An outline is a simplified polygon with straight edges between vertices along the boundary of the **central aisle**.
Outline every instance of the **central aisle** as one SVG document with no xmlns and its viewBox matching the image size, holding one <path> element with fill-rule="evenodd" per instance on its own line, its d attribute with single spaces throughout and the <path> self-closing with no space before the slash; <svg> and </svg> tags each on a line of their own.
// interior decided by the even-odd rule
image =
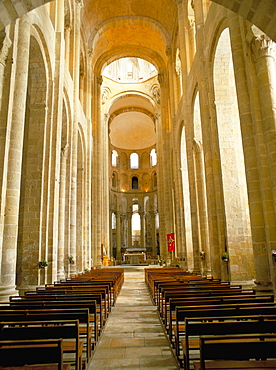
<svg viewBox="0 0 276 370">
<path fill-rule="evenodd" d="M 112 309 L 103 333 L 99 342 L 96 347 L 91 361 L 87 370 L 118 369 L 129 369 L 133 370 L 140 369 L 179 369 L 178 365 L 171 351 L 169 343 L 164 332 L 158 316 L 157 309 L 152 303 L 144 279 L 144 267 L 125 267 L 125 281 L 115 305 Z"/>
</svg>

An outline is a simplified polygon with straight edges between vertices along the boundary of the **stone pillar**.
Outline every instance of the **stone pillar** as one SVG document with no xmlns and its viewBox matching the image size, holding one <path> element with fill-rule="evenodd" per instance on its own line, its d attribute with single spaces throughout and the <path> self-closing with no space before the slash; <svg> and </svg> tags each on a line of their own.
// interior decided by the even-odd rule
<svg viewBox="0 0 276 370">
<path fill-rule="evenodd" d="M 272 257 L 272 250 L 276 250 L 276 231 L 275 227 L 276 219 L 276 173 L 276 162 L 275 158 L 276 150 L 276 90 L 275 86 L 276 82 L 276 72 L 275 63 L 276 53 L 275 43 L 264 34 L 259 34 L 254 37 L 251 44 L 252 54 L 255 65 L 259 94 L 261 114 L 261 122 L 260 131 L 263 136 L 265 149 L 262 146 L 262 158 L 266 152 L 266 163 L 262 163 L 265 167 L 262 168 L 264 179 L 261 179 L 262 183 L 262 192 L 265 226 L 266 244 L 261 247 L 261 254 L 267 254 L 268 261 L 275 290 L 276 284 L 276 267 Z M 260 289 L 262 289 L 262 285 L 268 286 L 267 280 L 258 283 Z M 263 264 L 262 268 L 266 267 Z M 267 171 L 266 166 L 270 172 Z M 271 205 L 273 205 L 273 211 Z"/>
<path fill-rule="evenodd" d="M 65 32 L 64 30 L 65 36 L 65 61 L 68 68 L 69 70 L 70 54 L 70 36 L 71 28 L 70 24 L 66 24 L 65 27 Z"/>
<path fill-rule="evenodd" d="M 59 221 L 60 181 L 56 181 L 60 178 L 60 170 L 62 130 L 63 93 L 64 85 L 64 0 L 57 0 L 55 8 L 56 15 L 55 20 L 55 69 L 54 73 L 52 113 L 50 140 L 52 144 L 48 146 L 48 153 L 49 158 L 48 179 L 44 179 L 45 182 L 49 181 L 49 189 L 48 201 L 49 205 L 47 211 L 48 222 L 47 235 L 47 248 L 48 260 L 50 263 L 47 272 L 47 279 L 51 282 L 57 279 L 57 275 L 59 256 L 58 247 L 59 249 Z"/>
<path fill-rule="evenodd" d="M 79 87 L 80 85 L 79 98 L 80 102 L 83 107 L 84 103 L 84 85 L 85 77 L 85 73 L 83 69 L 81 69 L 80 72 L 80 82 Z"/>
<path fill-rule="evenodd" d="M 256 68 L 260 100 L 260 105 L 262 113 L 263 129 L 268 155 L 270 170 L 270 174 L 273 187 L 274 209 L 274 214 L 276 210 L 276 162 L 275 158 L 276 150 L 276 67 L 276 50 L 275 43 L 264 34 L 256 36 L 252 42 L 252 46 L 253 56 Z M 276 233 L 274 225 L 273 227 Z M 276 245 L 274 245 L 275 249 Z"/>
<path fill-rule="evenodd" d="M 117 261 L 121 261 L 121 215 L 119 211 L 117 211 L 116 214 L 116 259 Z"/>
<path fill-rule="evenodd" d="M 182 179 L 181 167 L 180 159 L 181 161 L 180 142 L 180 138 L 175 138 L 175 147 L 177 148 L 174 152 L 173 170 L 173 174 L 174 183 L 173 181 L 174 189 L 174 198 L 175 226 L 175 232 L 177 237 L 176 244 L 176 256 L 181 259 L 180 267 L 187 270 L 187 258 L 185 258 L 187 255 L 186 231 L 186 227 L 184 215 L 184 201 Z"/>
<path fill-rule="evenodd" d="M 139 211 L 140 219 L 141 229 L 140 242 L 140 246 L 141 248 L 145 248 L 145 212 L 141 211 L 140 213 Z"/>
<path fill-rule="evenodd" d="M 93 54 L 91 48 L 87 54 L 88 65 L 87 70 L 87 83 L 86 106 L 87 128 L 87 161 L 86 165 L 87 179 L 86 190 L 87 194 L 86 217 L 86 226 L 87 230 L 86 235 L 87 257 L 86 265 L 85 267 L 90 269 L 93 262 L 92 259 L 92 159 L 93 147 L 92 124 L 92 112 L 91 110 L 92 106 L 91 102 L 92 98 L 92 58 Z"/>
<path fill-rule="evenodd" d="M 168 100 L 169 102 L 169 97 L 168 74 L 159 74 L 159 79 L 161 94 L 161 114 L 162 120 L 158 123 L 160 132 L 158 138 L 158 143 L 162 152 L 158 151 L 158 169 L 159 167 L 158 195 L 163 198 L 163 200 L 159 209 L 160 219 L 163 222 L 160 225 L 160 252 L 162 257 L 167 259 L 171 258 L 167 248 L 166 234 L 174 232 L 173 205 L 172 182 L 172 155 L 171 151 L 172 137 L 171 123 Z M 161 182 L 163 185 L 161 192 L 159 188 Z"/>
<path fill-rule="evenodd" d="M 193 143 L 194 161 L 196 169 L 196 178 L 197 200 L 200 205 L 198 212 L 199 224 L 200 228 L 199 229 L 201 244 L 201 249 L 206 252 L 206 258 L 204 261 L 205 273 L 210 274 L 211 272 L 210 264 L 211 258 L 208 227 L 207 206 L 207 201 L 205 183 L 204 166 L 204 162 L 202 146 L 201 142 L 194 139 Z"/>
<path fill-rule="evenodd" d="M 128 243 L 127 248 L 132 248 L 132 212 L 127 212 L 128 229 Z"/>
<path fill-rule="evenodd" d="M 174 116 L 176 111 L 178 107 L 178 103 L 177 94 L 175 86 L 176 86 L 175 79 L 175 74 L 176 74 L 174 66 L 174 59 L 172 49 L 169 47 L 166 48 L 166 53 L 168 60 L 168 69 L 169 77 L 170 97 L 170 105 L 171 115 Z"/>
<path fill-rule="evenodd" d="M 109 213 L 109 162 L 108 149 L 109 145 L 108 140 L 109 139 L 108 132 L 108 128 L 109 114 L 104 114 L 101 121 L 101 168 L 101 176 L 102 198 L 101 202 L 102 206 L 102 215 L 101 213 L 102 219 L 101 238 L 102 242 L 109 252 L 109 244 L 109 228 L 110 218 L 105 216 Z"/>
<path fill-rule="evenodd" d="M 0 183 L 3 185 L 5 174 L 4 166 L 6 153 L 5 149 L 7 137 L 6 133 L 9 129 L 9 126 L 7 125 L 6 114 L 3 113 L 3 107 L 8 107 L 8 103 L 5 102 L 8 101 L 8 91 L 6 91 L 4 84 L 5 78 L 4 80 L 5 69 L 8 68 L 10 69 L 12 65 L 12 61 L 10 57 L 8 63 L 6 63 L 12 42 L 7 35 L 4 40 L 0 52 L 0 108 L 2 112 L 0 122 L 0 130 L 2 133 L 0 136 Z M 0 265 L 1 267 L 2 245 L 3 234 L 4 220 L 4 214 L 5 200 L 6 199 L 2 198 L 0 204 L 0 211 L 1 209 L 0 216 Z M 5 91 L 3 95 L 4 89 Z"/>
<path fill-rule="evenodd" d="M 178 10 L 178 18 L 179 40 L 179 48 L 181 64 L 182 76 L 182 88 L 184 100 L 186 101 L 187 97 L 187 73 L 188 69 L 187 64 L 187 46 L 186 48 L 187 42 L 186 43 L 187 35 L 188 20 L 187 13 L 187 4 L 184 4 L 183 0 L 174 0 Z"/>
<path fill-rule="evenodd" d="M 63 148 L 62 147 L 61 156 L 60 181 L 59 209 L 59 226 L 58 249 L 58 255 L 57 276 L 57 280 L 64 279 L 65 275 L 64 265 L 65 261 L 65 256 L 64 252 L 65 244 L 65 212 L 66 204 L 65 200 L 66 194 L 66 172 L 68 152 L 69 147 L 68 144 Z"/>
<path fill-rule="evenodd" d="M 198 57 L 198 63 L 197 67 L 200 97 L 200 108 L 202 124 L 202 129 L 204 160 L 206 179 L 206 189 L 208 208 L 209 234 L 212 258 L 212 271 L 214 278 L 221 278 L 221 255 L 225 247 L 225 214 L 222 197 L 223 191 L 221 187 L 221 177 L 218 135 L 216 124 L 216 113 L 211 101 L 209 101 L 208 86 L 208 81 L 207 76 L 209 75 L 208 66 L 205 61 L 205 46 L 204 19 L 202 6 L 201 2 L 194 2 L 195 19 L 196 27 L 196 46 Z M 200 261 L 199 250 L 197 250 L 196 261 L 199 267 Z M 227 275 L 224 279 L 228 280 Z"/>
<path fill-rule="evenodd" d="M 151 230 L 152 238 L 152 254 L 153 256 L 157 256 L 156 239 L 156 228 L 155 217 L 155 213 L 156 212 L 152 211 L 150 213 Z"/>
<path fill-rule="evenodd" d="M 257 93 L 257 87 L 252 89 L 251 81 L 248 85 L 248 63 L 246 65 L 244 45 L 240 23 L 240 17 L 231 12 L 228 12 L 229 26 L 233 55 L 232 53 L 235 78 L 237 82 L 237 95 L 239 106 L 241 129 L 247 184 L 251 226 L 253 248 L 255 265 L 257 289 L 262 290 L 272 286 L 271 281 L 268 257 L 265 245 L 266 243 L 266 233 L 264 213 L 264 206 L 262 200 L 262 192 L 267 192 L 267 187 L 270 183 L 269 177 L 266 181 L 264 178 L 266 172 L 263 156 L 257 154 L 264 146 L 263 136 L 259 132 L 260 130 L 257 123 L 258 117 L 254 118 L 251 99 L 251 92 L 254 91 L 253 98 Z M 262 168 L 264 170 L 262 175 Z"/>
<path fill-rule="evenodd" d="M 27 91 L 29 58 L 30 36 L 30 23 L 23 17 L 18 20 L 17 23 L 18 48 L 14 51 L 14 84 L 11 114 L 11 121 L 10 142 L 8 156 L 6 199 L 3 239 L 1 270 L 0 300 L 6 300 L 8 296 L 18 294 L 15 288 L 16 270 L 17 246 L 19 209 L 20 194 L 21 172 L 22 156 L 24 132 L 26 99 Z"/>
<path fill-rule="evenodd" d="M 92 241 L 93 255 L 94 265 L 100 268 L 102 264 L 101 250 L 102 238 L 102 183 L 103 179 L 102 174 L 102 132 L 100 112 L 101 110 L 100 106 L 101 96 L 101 85 L 103 80 L 102 76 L 94 75 L 93 88 L 93 117 L 92 122 L 93 128 L 94 148 L 93 152 L 94 158 L 93 164 L 92 189 L 95 189 L 92 193 L 92 215 L 93 213 L 92 222 Z"/>
<path fill-rule="evenodd" d="M 128 239 L 127 232 L 127 216 L 126 214 L 122 214 L 121 217 L 121 236 L 122 234 L 121 241 L 121 247 L 123 250 L 124 253 L 125 251 L 125 250 L 128 246 L 127 237 Z"/>
<path fill-rule="evenodd" d="M 81 24 L 81 9 L 83 5 L 82 0 L 75 0 L 75 10 L 74 41 L 74 62 L 73 71 L 74 93 L 74 115 L 73 120 L 72 143 L 72 148 L 71 152 L 72 158 L 72 168 L 71 191 L 70 219 L 70 256 L 71 254 L 76 262 L 77 227 L 77 168 L 78 146 L 78 116 L 79 112 L 78 108 L 79 104 L 79 85 L 80 53 L 80 40 L 81 36 L 80 32 Z M 70 264 L 70 274 L 74 274 L 77 272 L 77 268 L 76 264 Z"/>
</svg>

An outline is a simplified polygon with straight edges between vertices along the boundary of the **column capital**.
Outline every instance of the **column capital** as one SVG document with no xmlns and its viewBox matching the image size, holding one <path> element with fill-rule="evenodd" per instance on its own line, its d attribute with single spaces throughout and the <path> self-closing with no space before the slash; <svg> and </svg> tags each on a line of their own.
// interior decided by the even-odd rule
<svg viewBox="0 0 276 370">
<path fill-rule="evenodd" d="M 82 8 L 84 5 L 83 0 L 75 0 L 75 4 L 79 7 Z"/>
<path fill-rule="evenodd" d="M 274 57 L 275 59 L 275 44 L 267 35 L 263 34 L 262 35 L 258 35 L 253 38 L 251 42 L 251 49 L 253 57 L 253 60 L 256 61 L 260 58 L 263 57 Z"/>
</svg>

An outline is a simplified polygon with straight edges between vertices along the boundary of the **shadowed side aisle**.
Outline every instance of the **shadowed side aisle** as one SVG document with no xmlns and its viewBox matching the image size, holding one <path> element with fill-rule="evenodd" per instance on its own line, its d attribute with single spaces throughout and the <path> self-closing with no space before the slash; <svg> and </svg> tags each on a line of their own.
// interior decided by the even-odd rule
<svg viewBox="0 0 276 370">
<path fill-rule="evenodd" d="M 178 369 L 178 365 L 171 351 L 170 346 L 159 320 L 156 306 L 153 305 L 144 280 L 144 268 L 140 267 L 129 267 L 125 269 L 125 281 L 115 305 L 112 310 L 101 338 L 95 350 L 90 364 L 87 370 L 102 369 L 120 369 L 127 368 L 132 370 L 141 369 Z"/>
</svg>

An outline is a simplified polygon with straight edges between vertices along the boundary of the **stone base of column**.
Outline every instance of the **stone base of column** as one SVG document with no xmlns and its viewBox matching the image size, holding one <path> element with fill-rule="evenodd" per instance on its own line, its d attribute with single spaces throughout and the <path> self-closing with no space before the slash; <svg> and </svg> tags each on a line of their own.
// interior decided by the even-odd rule
<svg viewBox="0 0 276 370">
<path fill-rule="evenodd" d="M 24 295 L 26 291 L 31 291 L 29 290 L 33 291 L 36 290 L 37 287 L 39 287 L 38 283 L 37 285 L 23 285 L 17 286 L 17 288 L 18 294 L 15 295 L 20 295 L 20 296 Z M 40 287 L 44 287 L 46 285 L 40 285 Z"/>
<path fill-rule="evenodd" d="M 0 301 L 9 301 L 9 297 L 12 296 L 18 296 L 19 294 L 18 290 L 17 290 L 15 285 L 7 286 L 1 286 L 0 284 Z"/>
<path fill-rule="evenodd" d="M 65 279 L 65 271 L 63 270 L 59 270 L 57 273 L 57 279 L 58 281 L 62 279 Z"/>
<path fill-rule="evenodd" d="M 262 292 L 265 293 L 270 292 L 268 293 L 273 293 L 273 286 L 272 282 L 266 281 L 254 281 L 254 282 L 256 286 L 253 288 L 255 288 L 257 292 L 262 293 Z"/>
</svg>

